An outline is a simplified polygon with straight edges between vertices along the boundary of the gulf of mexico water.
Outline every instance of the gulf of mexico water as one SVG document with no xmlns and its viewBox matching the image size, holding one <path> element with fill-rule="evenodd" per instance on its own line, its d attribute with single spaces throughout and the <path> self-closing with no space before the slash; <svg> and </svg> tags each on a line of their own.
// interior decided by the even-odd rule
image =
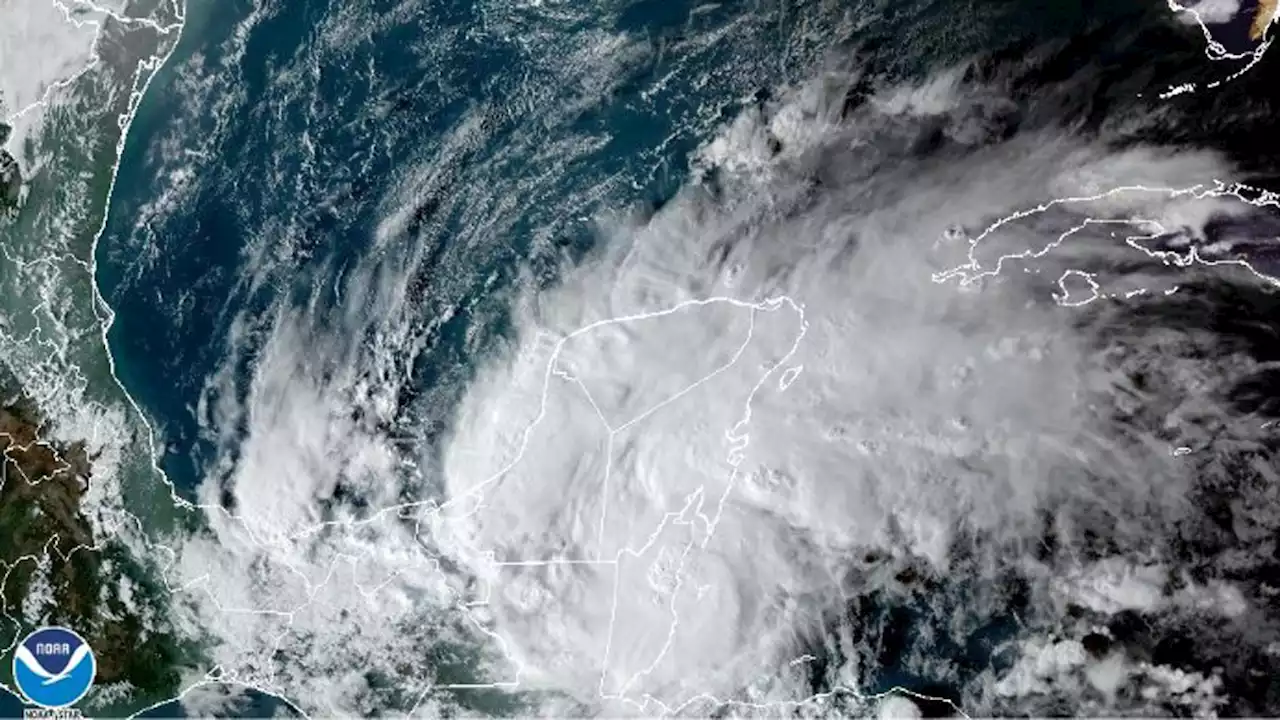
<svg viewBox="0 0 1280 720">
<path fill-rule="evenodd" d="M 488 302 L 522 270 L 545 282 L 564 257 L 578 257 L 592 242 L 591 220 L 601 209 L 649 207 L 670 195 L 685 177 L 688 153 L 756 91 L 812 66 L 845 19 L 840 7 L 815 8 L 810 18 L 777 17 L 773 11 L 654 3 L 573 5 L 402 2 L 352 3 L 313 1 L 211 3 L 193 10 L 178 50 L 152 86 L 130 133 L 98 258 L 100 286 L 117 314 L 109 339 L 123 382 L 157 425 L 165 442 L 162 466 L 181 493 L 191 493 L 218 453 L 207 407 L 231 400 L 207 391 L 208 379 L 219 372 L 238 374 L 240 392 L 254 361 L 255 337 L 269 329 L 271 309 L 283 303 L 317 301 L 312 310 L 320 317 L 340 303 L 345 272 L 364 255 L 412 246 L 426 256 L 405 262 L 419 314 L 403 322 L 420 323 L 467 308 L 419 339 L 432 350 L 403 358 L 408 377 L 400 401 L 468 359 L 461 343 L 477 317 L 496 317 Z M 820 20 L 825 33 L 805 33 L 802 22 Z M 396 213 L 408 213 L 400 227 L 384 227 Z"/>
<path fill-rule="evenodd" d="M 922 73 L 980 50 L 1012 28 L 1030 39 L 1070 33 L 1098 22 L 1150 13 L 1150 3 L 1036 9 L 1008 3 L 906 5 L 878 1 L 720 4 L 597 1 L 592 3 L 296 0 L 192 2 L 179 48 L 151 86 L 130 131 L 98 256 L 100 289 L 117 314 L 109 339 L 122 381 L 156 425 L 164 442 L 161 464 L 179 491 L 189 496 L 220 460 L 233 463 L 238 427 L 217 427 L 216 407 L 242 400 L 262 337 L 281 304 L 306 305 L 319 321 L 341 303 L 352 266 L 375 253 L 400 253 L 413 312 L 386 321 L 406 336 L 396 399 L 408 413 L 434 387 L 463 379 L 479 336 L 500 332 L 504 292 L 523 273 L 535 283 L 549 281 L 563 262 L 579 259 L 599 236 L 594 222 L 604 213 L 646 212 L 670 197 L 690 172 L 689 155 L 719 127 L 781 85 L 809 78 L 824 62 L 867 63 L 882 78 Z M 407 415 L 395 431 L 421 440 Z"/>
<path fill-rule="evenodd" d="M 388 431 L 411 443 L 429 442 L 436 425 L 425 421 L 456 392 L 486 338 L 501 335 L 508 288 L 519 281 L 541 283 L 590 248 L 599 211 L 646 212 L 674 192 L 686 178 L 688 153 L 762 89 L 809 73 L 844 21 L 844 9 L 834 5 L 815 9 L 822 34 L 764 12 L 657 4 L 561 6 L 413 2 L 352 3 L 296 1 L 192 3 L 179 47 L 152 84 L 130 130 L 97 259 L 99 287 L 116 314 L 108 339 L 120 379 L 158 431 L 162 467 L 178 493 L 190 498 L 228 472 L 252 418 L 219 409 L 244 405 L 267 337 L 281 308 L 304 307 L 322 325 L 355 294 L 353 266 L 384 255 L 411 295 L 404 312 L 359 332 L 397 337 L 394 376 L 373 374 L 371 381 L 389 387 L 396 406 Z M 172 703 L 154 711 L 170 717 L 181 709 Z"/>
</svg>

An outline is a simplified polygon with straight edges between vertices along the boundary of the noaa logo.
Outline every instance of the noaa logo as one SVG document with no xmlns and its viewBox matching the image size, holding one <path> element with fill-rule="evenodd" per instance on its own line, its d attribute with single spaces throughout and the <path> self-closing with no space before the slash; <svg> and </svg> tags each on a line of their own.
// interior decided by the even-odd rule
<svg viewBox="0 0 1280 720">
<path fill-rule="evenodd" d="M 49 709 L 67 708 L 83 698 L 93 684 L 96 671 L 95 658 L 88 644 L 76 632 L 60 627 L 45 627 L 32 632 L 17 647 L 13 660 L 13 677 L 18 688 L 32 704 Z"/>
</svg>

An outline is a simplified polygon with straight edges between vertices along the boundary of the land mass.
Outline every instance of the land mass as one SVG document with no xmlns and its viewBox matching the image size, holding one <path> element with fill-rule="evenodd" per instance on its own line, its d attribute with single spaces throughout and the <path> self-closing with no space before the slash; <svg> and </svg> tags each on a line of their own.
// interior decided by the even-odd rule
<svg viewBox="0 0 1280 720">
<path fill-rule="evenodd" d="M 1276 19 L 1277 5 L 1280 4 L 1280 0 L 1259 0 L 1250 29 L 1250 37 L 1255 41 L 1262 41 L 1267 30 Z"/>
<path fill-rule="evenodd" d="M 152 589 L 122 546 L 95 536 L 90 522 L 82 511 L 81 502 L 92 481 L 92 461 L 82 443 L 62 446 L 41 439 L 42 422 L 32 402 L 23 395 L 12 375 L 0 370 L 0 446 L 3 456 L 0 472 L 0 610 L 7 621 L 0 628 L 0 643 L 8 649 L 37 626 L 52 624 L 70 627 L 84 636 L 94 650 L 98 665 L 96 685 L 103 686 L 124 683 L 133 699 L 171 697 L 180 683 L 178 668 L 186 651 L 169 636 L 144 626 L 142 618 L 153 617 L 163 609 L 164 596 Z M 0 679 L 11 686 L 8 663 L 0 664 Z"/>
</svg>

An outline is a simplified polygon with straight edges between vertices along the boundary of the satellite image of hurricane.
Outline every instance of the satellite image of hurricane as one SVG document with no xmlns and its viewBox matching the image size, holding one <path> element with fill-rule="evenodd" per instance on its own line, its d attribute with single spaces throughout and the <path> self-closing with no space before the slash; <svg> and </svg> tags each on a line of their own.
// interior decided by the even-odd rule
<svg viewBox="0 0 1280 720">
<path fill-rule="evenodd" d="M 698 0 L 0 0 L 0 717 L 514 717 L 577 718 L 1280 717 L 1280 48 L 1276 0 Z"/>
</svg>

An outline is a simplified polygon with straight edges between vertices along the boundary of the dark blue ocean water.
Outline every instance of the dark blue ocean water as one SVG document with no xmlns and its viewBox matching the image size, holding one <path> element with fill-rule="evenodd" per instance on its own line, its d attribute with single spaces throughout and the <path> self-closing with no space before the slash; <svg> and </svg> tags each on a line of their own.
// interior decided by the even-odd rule
<svg viewBox="0 0 1280 720">
<path fill-rule="evenodd" d="M 828 34 L 818 34 L 778 9 L 654 2 L 604 3 L 574 9 L 460 2 L 356 3 L 303 0 L 260 4 L 237 0 L 194 4 L 178 50 L 152 84 L 129 134 L 98 255 L 100 288 L 118 315 L 108 337 L 123 383 L 162 431 L 166 444 L 162 465 L 181 491 L 190 493 L 212 460 L 214 446 L 200 432 L 199 401 L 208 378 L 230 361 L 242 400 L 252 373 L 253 351 L 228 359 L 228 337 L 238 317 L 252 347 L 269 328 L 268 307 L 307 303 L 318 316 L 340 304 L 347 270 L 370 250 L 380 220 L 409 203 L 410 225 L 391 241 L 402 252 L 425 247 L 430 258 L 413 269 L 412 287 L 431 297 L 421 305 L 424 319 L 455 305 L 469 308 L 419 343 L 428 349 L 406 360 L 405 401 L 472 361 L 462 343 L 470 326 L 482 321 L 500 329 L 500 311 L 484 312 L 484 295 L 497 297 L 521 269 L 546 282 L 565 258 L 579 257 L 595 240 L 590 220 L 602 210 L 653 207 L 672 195 L 685 179 L 690 153 L 756 94 L 810 72 L 820 54 L 838 42 L 844 9 L 814 2 L 805 21 L 830 25 Z M 405 190 L 436 169 L 446 176 L 413 193 Z M 476 141 L 459 148 L 451 141 L 474 122 Z M 621 41 L 627 50 L 605 51 Z"/>
<path fill-rule="evenodd" d="M 1008 38 L 1011 26 L 1033 36 L 1073 32 L 1115 9 L 1033 8 L 1001 1 L 972 4 L 808 1 L 782 4 L 616 1 L 568 4 L 501 1 L 193 0 L 179 48 L 153 83 L 130 130 L 98 255 L 100 288 L 118 315 L 108 338 L 123 382 L 166 439 L 162 465 L 181 492 L 191 493 L 215 458 L 209 429 L 218 419 L 200 409 L 202 390 L 219 369 L 235 376 L 235 403 L 247 396 L 257 349 L 271 325 L 267 309 L 291 304 L 313 313 L 318 331 L 334 331 L 326 315 L 351 295 L 349 269 L 377 252 L 393 263 L 416 251 L 426 257 L 404 267 L 410 292 L 421 295 L 417 316 L 386 318 L 388 333 L 414 324 L 397 395 L 403 406 L 448 404 L 436 386 L 463 381 L 480 344 L 466 338 L 501 332 L 507 289 L 522 270 L 543 283 L 598 241 L 591 221 L 604 211 L 654 208 L 686 181 L 691 152 L 744 109 L 785 84 L 810 79 L 824 62 L 864 61 L 883 77 L 916 75 Z M 380 223 L 400 210 L 410 217 L 394 236 L 371 249 Z M 430 327 L 430 320 L 457 308 L 449 322 Z M 241 349 L 229 354 L 233 326 Z M 229 398 L 205 393 L 209 405 Z M 247 427 L 217 429 L 243 436 Z"/>
<path fill-rule="evenodd" d="M 24 705 L 15 695 L 3 690 L 0 694 L 0 717 L 10 718 L 17 717 L 21 717 Z"/>
</svg>

